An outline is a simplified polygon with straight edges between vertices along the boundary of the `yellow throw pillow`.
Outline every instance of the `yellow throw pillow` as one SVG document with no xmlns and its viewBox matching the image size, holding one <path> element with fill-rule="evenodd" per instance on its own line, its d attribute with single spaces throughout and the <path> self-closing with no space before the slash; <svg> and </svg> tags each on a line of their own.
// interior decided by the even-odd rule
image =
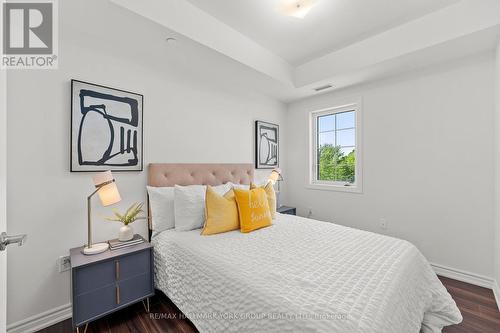
<svg viewBox="0 0 500 333">
<path fill-rule="evenodd" d="M 272 219 L 275 219 L 276 213 L 276 205 L 277 207 L 276 200 L 276 196 L 274 188 L 272 183 L 270 182 L 269 182 L 265 185 L 260 187 L 264 189 L 266 193 L 270 211 Z M 250 183 L 250 189 L 253 189 L 258 188 L 254 183 Z"/>
<path fill-rule="evenodd" d="M 205 213 L 206 220 L 201 235 L 209 235 L 221 233 L 239 229 L 239 221 L 238 210 L 235 195 L 232 189 L 223 196 L 220 195 L 213 190 L 211 186 L 207 186 L 206 194 Z"/>
<path fill-rule="evenodd" d="M 246 233 L 265 227 L 272 225 L 272 220 L 266 193 L 264 189 L 260 188 L 250 190 L 246 190 L 234 189 L 234 191 L 238 208 L 240 223 L 240 232 Z"/>
</svg>

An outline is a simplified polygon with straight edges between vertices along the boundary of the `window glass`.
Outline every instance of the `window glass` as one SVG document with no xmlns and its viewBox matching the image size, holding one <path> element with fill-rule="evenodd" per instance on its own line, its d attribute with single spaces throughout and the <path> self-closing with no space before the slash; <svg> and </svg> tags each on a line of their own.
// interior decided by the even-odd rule
<svg viewBox="0 0 500 333">
<path fill-rule="evenodd" d="M 318 137 L 319 146 L 322 146 L 327 144 L 334 145 L 335 145 L 335 133 L 336 132 L 333 131 L 329 132 L 319 133 L 319 139 Z"/>
<path fill-rule="evenodd" d="M 336 144 L 342 147 L 347 146 L 355 146 L 355 129 L 348 129 L 344 130 L 340 130 L 336 131 Z"/>
<path fill-rule="evenodd" d="M 349 128 L 354 128 L 355 126 L 355 114 L 354 110 L 349 112 L 344 112 L 336 114 L 336 128 L 337 130 Z"/>
<path fill-rule="evenodd" d="M 331 131 L 335 130 L 335 115 L 329 115 L 325 116 L 322 116 L 318 117 L 318 124 L 319 132 Z"/>
<path fill-rule="evenodd" d="M 316 146 L 312 148 L 315 150 L 314 156 L 315 174 L 316 181 L 349 184 L 354 184 L 356 180 L 356 117 L 355 111 L 350 111 L 336 112 L 332 111 L 332 113 L 326 113 L 322 112 L 321 115 L 313 116 L 315 121 L 311 122 L 314 124 L 313 132 L 316 138 L 315 141 Z"/>
</svg>

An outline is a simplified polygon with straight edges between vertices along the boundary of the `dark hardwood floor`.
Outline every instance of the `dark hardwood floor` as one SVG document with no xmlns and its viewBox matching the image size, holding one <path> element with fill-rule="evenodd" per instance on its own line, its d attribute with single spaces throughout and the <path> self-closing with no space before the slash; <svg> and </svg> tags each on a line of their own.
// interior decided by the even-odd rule
<svg viewBox="0 0 500 333">
<path fill-rule="evenodd" d="M 157 290 L 155 295 L 150 302 L 150 313 L 147 313 L 141 302 L 93 322 L 88 325 L 87 333 L 134 333 L 138 332 L 143 333 L 193 333 L 198 332 L 194 325 L 187 319 L 182 318 L 183 314 L 178 309 L 164 294 Z M 36 333 L 65 333 L 72 332 L 72 324 L 71 319 L 69 319 L 42 330 Z M 84 333 L 83 326 L 79 332 Z"/>
<path fill-rule="evenodd" d="M 149 333 L 187 333 L 198 332 L 189 320 L 182 318 L 182 314 L 168 298 L 158 291 L 156 296 L 151 301 L 150 314 L 147 314 L 141 302 L 135 305 L 89 324 L 87 333 L 130 333 L 134 332 Z M 480 287 L 443 277 L 439 277 L 457 304 L 464 319 L 462 324 L 446 327 L 442 333 L 500 333 L 500 313 L 496 305 L 493 293 L 490 289 Z M 65 333 L 72 332 L 71 318 L 62 322 L 40 331 L 37 333 Z M 83 329 L 79 331 L 83 333 Z"/>
<path fill-rule="evenodd" d="M 447 327 L 443 329 L 443 333 L 500 333 L 500 313 L 495 300 L 492 290 L 486 288 L 480 287 L 440 276 L 440 280 L 454 299 L 462 314 L 463 320 L 461 324 Z"/>
</svg>

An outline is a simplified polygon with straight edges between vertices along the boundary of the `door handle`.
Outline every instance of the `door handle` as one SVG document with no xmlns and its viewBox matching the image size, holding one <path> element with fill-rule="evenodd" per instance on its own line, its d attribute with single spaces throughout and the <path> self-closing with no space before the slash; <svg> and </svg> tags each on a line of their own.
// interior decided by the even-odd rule
<svg viewBox="0 0 500 333">
<path fill-rule="evenodd" d="M 27 239 L 27 235 L 25 234 L 19 235 L 9 236 L 4 232 L 3 231 L 0 235 L 0 251 L 4 251 L 8 245 L 17 243 L 20 246 L 24 245 Z"/>
</svg>

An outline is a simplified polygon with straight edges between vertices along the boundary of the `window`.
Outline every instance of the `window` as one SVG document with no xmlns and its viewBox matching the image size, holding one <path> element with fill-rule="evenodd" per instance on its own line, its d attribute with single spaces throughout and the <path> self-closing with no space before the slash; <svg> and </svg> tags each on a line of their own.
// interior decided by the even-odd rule
<svg viewBox="0 0 500 333">
<path fill-rule="evenodd" d="M 361 116 L 358 104 L 350 104 L 344 106 L 318 111 L 312 112 L 310 120 L 311 128 L 310 180 L 309 186 L 313 188 L 345 191 L 354 192 L 361 192 L 361 145 L 360 134 Z"/>
</svg>

